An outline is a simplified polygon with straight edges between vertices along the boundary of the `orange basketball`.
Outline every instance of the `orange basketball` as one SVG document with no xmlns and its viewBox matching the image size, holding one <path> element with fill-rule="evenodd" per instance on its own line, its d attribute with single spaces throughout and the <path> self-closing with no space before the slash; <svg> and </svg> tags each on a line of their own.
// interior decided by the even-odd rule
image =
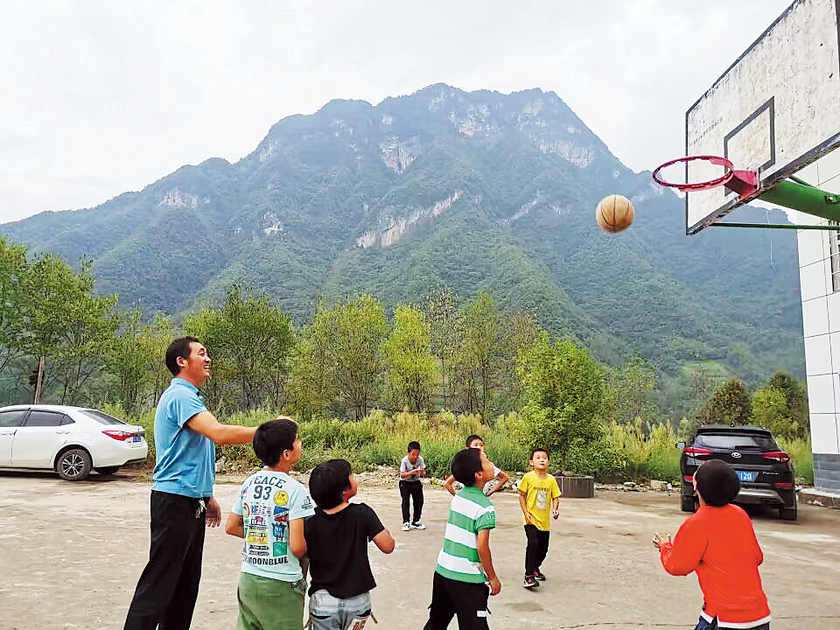
<svg viewBox="0 0 840 630">
<path fill-rule="evenodd" d="M 612 233 L 619 232 L 627 228 L 633 221 L 635 212 L 634 207 L 631 201 L 622 195 L 611 195 L 602 199 L 596 207 L 596 220 L 599 226 L 606 231 Z"/>
</svg>

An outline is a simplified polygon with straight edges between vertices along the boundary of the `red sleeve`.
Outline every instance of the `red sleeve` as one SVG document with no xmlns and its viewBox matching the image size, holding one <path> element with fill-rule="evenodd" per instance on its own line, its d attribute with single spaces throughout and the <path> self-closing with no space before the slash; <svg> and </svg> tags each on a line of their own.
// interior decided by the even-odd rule
<svg viewBox="0 0 840 630">
<path fill-rule="evenodd" d="M 707 546 L 708 536 L 703 522 L 695 516 L 688 518 L 679 529 L 672 543 L 665 543 L 660 546 L 660 556 L 663 567 L 670 575 L 687 575 L 694 571 L 699 565 Z"/>
</svg>

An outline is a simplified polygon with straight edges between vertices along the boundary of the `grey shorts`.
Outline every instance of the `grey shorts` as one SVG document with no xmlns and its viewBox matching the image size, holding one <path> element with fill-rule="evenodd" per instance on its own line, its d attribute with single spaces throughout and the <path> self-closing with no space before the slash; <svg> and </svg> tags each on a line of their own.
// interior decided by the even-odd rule
<svg viewBox="0 0 840 630">
<path fill-rule="evenodd" d="M 309 608 L 311 625 L 311 630 L 363 630 L 365 624 L 371 613 L 371 603 L 369 591 L 344 600 L 334 597 L 325 589 L 320 589 L 310 596 Z"/>
</svg>

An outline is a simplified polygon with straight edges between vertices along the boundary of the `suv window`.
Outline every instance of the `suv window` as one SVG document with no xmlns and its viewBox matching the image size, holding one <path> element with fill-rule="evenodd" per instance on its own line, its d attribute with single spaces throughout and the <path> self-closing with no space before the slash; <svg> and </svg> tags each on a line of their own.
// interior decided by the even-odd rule
<svg viewBox="0 0 840 630">
<path fill-rule="evenodd" d="M 693 444 L 697 446 L 703 446 L 716 449 L 736 449 L 741 448 L 768 451 L 778 450 L 778 447 L 772 437 L 766 435 L 756 434 L 734 433 L 726 432 L 728 433 L 701 433 L 696 436 Z"/>
<path fill-rule="evenodd" d="M 26 421 L 26 427 L 41 426 L 60 426 L 63 422 L 65 415 L 57 412 L 44 411 L 38 410 L 32 410 Z"/>
<path fill-rule="evenodd" d="M 125 425 L 127 423 L 98 410 L 90 409 L 79 410 L 79 412 L 103 425 Z"/>
<path fill-rule="evenodd" d="M 21 426 L 22 421 L 28 410 L 24 409 L 25 410 L 15 410 L 0 412 L 0 427 L 5 428 L 12 428 Z"/>
</svg>

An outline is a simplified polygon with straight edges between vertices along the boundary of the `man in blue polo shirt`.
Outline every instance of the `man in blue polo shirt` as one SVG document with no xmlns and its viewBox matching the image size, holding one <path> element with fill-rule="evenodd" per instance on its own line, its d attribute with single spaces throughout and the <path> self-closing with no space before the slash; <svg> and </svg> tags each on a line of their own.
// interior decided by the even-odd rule
<svg viewBox="0 0 840 630">
<path fill-rule="evenodd" d="M 159 627 L 166 630 L 185 630 L 189 628 L 199 588 L 205 528 L 218 526 L 221 520 L 221 509 L 212 492 L 215 475 L 215 444 L 239 444 L 251 442 L 256 428 L 221 424 L 205 407 L 197 389 L 209 378 L 210 359 L 204 346 L 195 337 L 183 337 L 172 342 L 166 352 L 166 365 L 174 377 L 160 399 L 156 410 L 154 429 L 156 460 L 151 496 L 151 543 L 149 560 L 138 582 L 125 624 L 125 630 L 154 630 Z"/>
</svg>

